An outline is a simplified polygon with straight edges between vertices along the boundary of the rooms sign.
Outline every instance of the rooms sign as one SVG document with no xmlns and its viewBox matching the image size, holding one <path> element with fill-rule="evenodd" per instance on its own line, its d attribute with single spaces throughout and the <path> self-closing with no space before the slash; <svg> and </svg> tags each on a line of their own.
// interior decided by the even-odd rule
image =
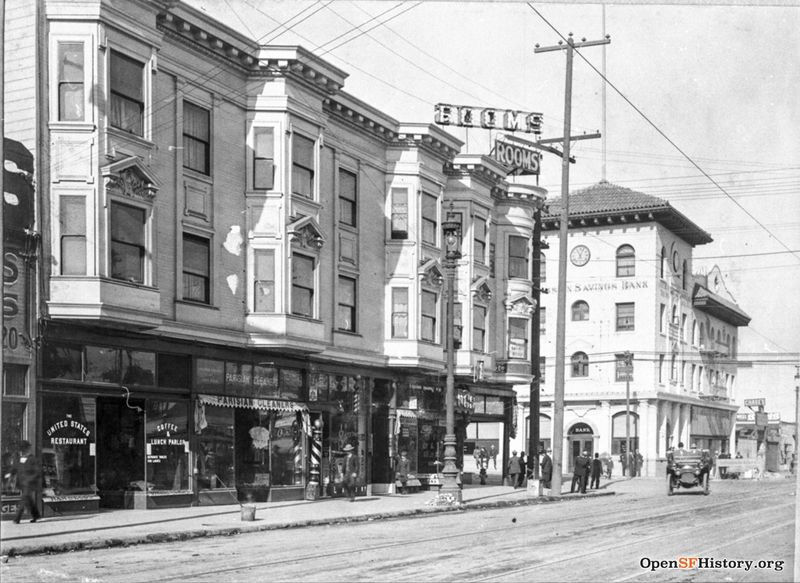
<svg viewBox="0 0 800 583">
<path fill-rule="evenodd" d="M 435 123 L 443 126 L 475 127 L 511 131 L 518 131 L 528 133 L 541 134 L 542 114 L 512 110 L 507 110 L 440 103 L 435 105 Z"/>
</svg>

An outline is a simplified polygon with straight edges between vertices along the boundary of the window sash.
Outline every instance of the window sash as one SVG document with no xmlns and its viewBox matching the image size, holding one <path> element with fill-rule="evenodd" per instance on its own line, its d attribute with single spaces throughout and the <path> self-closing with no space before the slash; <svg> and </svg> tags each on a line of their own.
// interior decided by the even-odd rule
<svg viewBox="0 0 800 583">
<path fill-rule="evenodd" d="M 339 170 L 339 200 L 340 222 L 350 226 L 356 226 L 357 179 L 355 174 L 345 170 Z"/>
<path fill-rule="evenodd" d="M 616 259 L 616 273 L 617 277 L 631 277 L 635 276 L 635 253 L 633 248 L 627 245 L 618 248 Z"/>
<path fill-rule="evenodd" d="M 184 167 L 209 175 L 210 129 L 210 112 L 189 102 L 184 101 L 183 130 L 183 141 Z"/>
<path fill-rule="evenodd" d="M 391 330 L 392 338 L 408 338 L 408 288 L 392 288 L 392 315 Z"/>
<path fill-rule="evenodd" d="M 274 188 L 275 165 L 274 160 L 274 132 L 273 128 L 255 128 L 254 133 L 253 170 L 253 189 L 270 189 Z"/>
<path fill-rule="evenodd" d="M 341 330 L 350 331 L 355 331 L 356 327 L 356 280 L 348 277 L 340 276 L 338 290 L 337 328 Z"/>
<path fill-rule="evenodd" d="M 437 312 L 436 308 L 437 302 L 437 294 L 433 292 L 423 290 L 421 294 L 421 340 L 434 342 L 436 339 L 436 330 Z"/>
<path fill-rule="evenodd" d="M 573 304 L 572 309 L 572 321 L 589 321 L 589 307 L 587 303 L 583 301 L 578 301 Z"/>
<path fill-rule="evenodd" d="M 183 299 L 208 303 L 210 299 L 210 240 L 184 233 L 183 242 Z"/>
<path fill-rule="evenodd" d="M 473 305 L 473 339 L 472 350 L 484 352 L 485 350 L 486 309 L 484 306 Z"/>
<path fill-rule="evenodd" d="M 292 257 L 292 314 L 308 317 L 313 317 L 314 287 L 314 259 L 298 255 Z"/>
<path fill-rule="evenodd" d="M 145 230 L 145 210 L 118 203 L 111 202 L 111 277 L 143 284 L 144 278 Z"/>
<path fill-rule="evenodd" d="M 618 303 L 616 307 L 617 308 L 616 323 L 616 331 L 627 331 L 635 329 L 635 303 Z"/>
<path fill-rule="evenodd" d="M 588 377 L 588 368 L 589 364 L 588 357 L 585 353 L 577 353 L 572 355 L 571 361 L 572 365 L 572 377 Z"/>
<path fill-rule="evenodd" d="M 422 222 L 422 242 L 437 245 L 437 235 L 438 221 L 437 216 L 438 198 L 429 194 L 423 193 L 421 206 Z"/>
<path fill-rule="evenodd" d="M 84 43 L 71 42 L 67 43 L 58 43 L 58 93 L 59 121 L 84 121 L 84 105 L 85 101 L 84 90 Z"/>
<path fill-rule="evenodd" d="M 144 109 L 143 82 L 144 64 L 112 51 L 111 56 L 109 115 L 111 126 L 141 136 L 143 135 L 143 115 Z"/>
<path fill-rule="evenodd" d="M 275 277 L 274 250 L 269 250 L 254 250 L 254 257 L 255 274 L 254 285 L 254 312 L 275 312 Z"/>
<path fill-rule="evenodd" d="M 540 254 L 539 277 L 539 282 L 542 283 L 546 282 L 546 257 L 544 253 Z"/>
<path fill-rule="evenodd" d="M 408 235 L 408 196 L 409 192 L 407 188 L 392 188 L 390 192 L 391 196 L 391 239 L 406 239 Z"/>
<path fill-rule="evenodd" d="M 480 217 L 475 217 L 474 222 L 473 249 L 474 261 L 481 264 L 485 264 L 486 240 L 486 236 L 487 224 L 486 220 Z"/>
<path fill-rule="evenodd" d="M 508 335 L 509 339 L 508 354 L 509 358 L 527 358 L 528 350 L 528 339 L 527 334 L 528 320 L 519 318 L 509 318 L 508 323 Z"/>
<path fill-rule="evenodd" d="M 61 196 L 60 201 L 60 212 L 59 221 L 60 225 L 61 269 L 61 275 L 85 275 L 87 266 L 86 255 L 86 230 L 85 197 L 71 196 Z"/>
<path fill-rule="evenodd" d="M 527 238 L 516 236 L 511 236 L 508 243 L 509 255 L 509 278 L 528 278 L 528 259 Z"/>
</svg>

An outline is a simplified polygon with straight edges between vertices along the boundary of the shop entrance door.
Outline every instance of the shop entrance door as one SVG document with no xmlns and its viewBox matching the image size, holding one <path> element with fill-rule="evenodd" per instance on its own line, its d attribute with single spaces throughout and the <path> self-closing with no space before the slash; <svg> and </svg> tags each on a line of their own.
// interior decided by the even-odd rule
<svg viewBox="0 0 800 583">
<path fill-rule="evenodd" d="M 141 492 L 142 496 L 147 489 L 145 482 L 144 421 L 144 400 L 101 397 L 97 399 L 97 443 L 96 447 L 97 479 L 101 507 L 110 508 L 133 508 L 134 492 Z"/>
<path fill-rule="evenodd" d="M 587 451 L 589 458 L 593 458 L 593 439 L 590 437 L 570 437 L 570 456 L 568 462 L 568 471 L 571 472 L 574 467 L 574 461 L 583 451 Z"/>
</svg>

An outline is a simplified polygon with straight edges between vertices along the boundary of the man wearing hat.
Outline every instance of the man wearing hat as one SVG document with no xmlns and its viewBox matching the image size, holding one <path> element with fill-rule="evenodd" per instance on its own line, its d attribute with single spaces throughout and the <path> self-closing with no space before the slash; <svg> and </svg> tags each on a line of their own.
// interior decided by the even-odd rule
<svg viewBox="0 0 800 583">
<path fill-rule="evenodd" d="M 541 476 L 543 484 L 543 488 L 551 489 L 551 484 L 553 468 L 552 459 L 550 456 L 551 450 L 546 448 L 543 455 L 540 463 L 541 469 Z"/>
<path fill-rule="evenodd" d="M 516 450 L 512 451 L 512 456 L 508 463 L 508 470 L 507 472 L 510 478 L 510 485 L 516 489 L 518 486 L 518 477 L 520 470 L 520 459 L 517 454 Z"/>
<path fill-rule="evenodd" d="M 23 440 L 20 444 L 20 458 L 14 466 L 13 472 L 16 473 L 17 485 L 21 493 L 21 497 L 17 512 L 13 521 L 18 524 L 26 508 L 28 509 L 31 515 L 31 522 L 36 522 L 40 516 L 39 511 L 37 506 L 36 495 L 41 485 L 41 475 L 38 461 L 32 452 L 31 444 L 27 441 Z"/>
<path fill-rule="evenodd" d="M 359 463 L 353 447 L 351 444 L 347 444 L 343 449 L 346 455 L 344 462 L 344 484 L 345 492 L 351 502 L 354 502 L 355 498 L 355 491 L 359 469 Z"/>
<path fill-rule="evenodd" d="M 400 457 L 397 462 L 397 468 L 396 473 L 397 479 L 400 483 L 400 494 L 406 494 L 406 487 L 410 470 L 410 461 L 408 457 L 408 452 L 402 449 Z"/>
</svg>

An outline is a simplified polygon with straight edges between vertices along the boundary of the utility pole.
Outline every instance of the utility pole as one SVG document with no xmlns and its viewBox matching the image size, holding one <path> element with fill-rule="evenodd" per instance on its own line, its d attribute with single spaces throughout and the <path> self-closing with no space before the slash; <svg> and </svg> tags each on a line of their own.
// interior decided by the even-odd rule
<svg viewBox="0 0 800 583">
<path fill-rule="evenodd" d="M 569 213 L 568 204 L 569 200 L 569 177 L 573 56 L 575 48 L 604 45 L 611 43 L 608 34 L 603 40 L 575 42 L 570 32 L 565 44 L 562 40 L 555 46 L 541 47 L 537 44 L 534 52 L 539 53 L 566 50 L 566 69 L 564 126 L 562 153 L 562 204 L 559 233 L 559 267 L 557 305 L 557 326 L 553 423 L 553 457 L 552 495 L 560 497 L 562 484 L 564 408 L 566 297 L 568 225 Z"/>
<path fill-rule="evenodd" d="M 796 386 L 795 390 L 796 394 L 795 445 L 794 457 L 795 465 L 795 482 L 796 486 L 795 495 L 795 537 L 794 560 L 794 581 L 800 581 L 800 465 L 800 461 L 798 444 L 800 444 L 800 366 L 796 366 L 795 382 Z"/>
<path fill-rule="evenodd" d="M 541 251 L 548 246 L 541 239 L 541 217 L 545 201 L 538 201 L 534 213 L 533 244 L 533 269 L 532 280 L 533 284 L 532 297 L 535 307 L 532 315 L 531 330 L 531 377 L 529 403 L 529 416 L 528 469 L 532 471 L 532 477 L 536 480 L 540 480 L 539 467 L 540 420 L 540 397 L 541 375 L 540 357 L 541 351 L 540 319 L 541 273 Z"/>
<path fill-rule="evenodd" d="M 628 478 L 631 474 L 631 468 L 633 459 L 630 455 L 630 384 L 633 367 L 633 355 L 630 351 L 625 351 L 623 357 L 625 365 L 626 385 L 626 446 L 625 457 L 628 468 Z"/>
</svg>

